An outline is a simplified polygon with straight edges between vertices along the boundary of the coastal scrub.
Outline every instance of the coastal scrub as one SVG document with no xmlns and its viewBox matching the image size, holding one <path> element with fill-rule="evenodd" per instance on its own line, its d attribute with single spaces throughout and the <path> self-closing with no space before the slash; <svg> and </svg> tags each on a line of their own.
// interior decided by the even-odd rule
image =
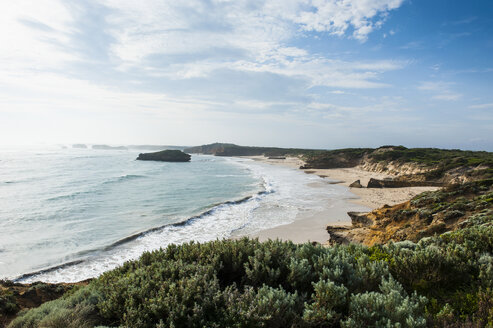
<svg viewBox="0 0 493 328">
<path fill-rule="evenodd" d="M 424 327 L 428 326 L 483 327 L 493 324 L 493 255 L 493 227 L 484 225 L 467 228 L 439 236 L 427 238 L 415 243 L 409 241 L 369 247 L 352 244 L 327 248 L 309 244 L 296 245 L 290 242 L 273 241 L 261 242 L 251 239 L 229 240 L 171 245 L 165 249 L 144 253 L 139 260 L 128 262 L 94 280 L 88 285 L 35 309 L 22 313 L 9 327 L 35 327 L 47 322 L 62 320 L 65 326 L 70 327 L 81 323 L 95 325 L 138 327 L 359 327 Z"/>
</svg>

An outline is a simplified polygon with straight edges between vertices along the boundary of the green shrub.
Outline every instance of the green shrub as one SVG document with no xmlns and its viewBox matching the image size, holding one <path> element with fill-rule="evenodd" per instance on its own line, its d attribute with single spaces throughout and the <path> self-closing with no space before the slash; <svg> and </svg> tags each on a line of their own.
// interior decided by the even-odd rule
<svg viewBox="0 0 493 328">
<path fill-rule="evenodd" d="M 380 292 L 369 292 L 352 295 L 349 308 L 349 315 L 348 319 L 341 322 L 342 327 L 352 328 L 361 327 L 398 327 L 409 328 L 426 327 L 426 320 L 424 316 L 424 307 L 427 301 L 425 297 L 421 297 L 414 293 L 409 297 L 401 285 L 391 277 L 387 279 L 383 278 L 380 288 Z"/>
<path fill-rule="evenodd" d="M 12 314 L 18 311 L 18 306 L 17 306 L 15 298 L 12 292 L 7 290 L 0 290 L 0 316 Z"/>
<path fill-rule="evenodd" d="M 223 316 L 217 318 L 216 323 L 220 323 L 219 326 L 224 327 L 270 327 L 274 328 L 295 327 L 301 323 L 300 313 L 302 306 L 296 293 L 292 294 L 288 293 L 281 288 L 273 288 L 265 285 L 257 290 L 252 287 L 246 287 L 243 293 L 235 291 L 227 293 L 226 306 Z"/>
<path fill-rule="evenodd" d="M 348 291 L 346 287 L 342 286 L 338 286 L 332 281 L 322 280 L 314 284 L 315 293 L 312 296 L 313 303 L 306 303 L 303 318 L 306 322 L 312 326 L 322 327 L 331 326 L 337 323 L 343 314 L 347 313 Z"/>
<path fill-rule="evenodd" d="M 485 326 L 493 317 L 493 298 L 491 293 L 493 277 L 493 225 L 476 225 L 467 228 L 424 239 L 417 243 L 407 241 L 369 247 L 358 245 L 335 246 L 326 248 L 309 244 L 295 245 L 289 242 L 271 241 L 262 243 L 248 239 L 215 241 L 201 244 L 189 243 L 143 254 L 139 260 L 127 262 L 119 268 L 105 273 L 87 286 L 68 293 L 61 298 L 29 311 L 23 311 L 10 327 L 90 327 L 97 325 L 132 327 L 317 327 L 422 327 L 426 324 L 442 327 L 468 325 Z M 430 300 L 425 312 L 426 299 Z"/>
<path fill-rule="evenodd" d="M 83 287 L 76 291 L 63 296 L 62 298 L 49 302 L 43 304 L 37 308 L 32 309 L 28 311 L 23 311 L 15 320 L 10 323 L 9 328 L 35 328 L 39 327 L 68 328 L 85 328 L 94 327 L 101 319 L 96 308 L 96 305 L 100 299 L 100 297 L 95 289 L 90 286 Z"/>
</svg>

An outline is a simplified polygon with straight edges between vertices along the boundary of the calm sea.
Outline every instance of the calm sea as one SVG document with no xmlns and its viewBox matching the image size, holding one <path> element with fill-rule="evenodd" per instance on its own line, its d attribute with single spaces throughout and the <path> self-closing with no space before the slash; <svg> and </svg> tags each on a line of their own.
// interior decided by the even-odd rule
<svg viewBox="0 0 493 328">
<path fill-rule="evenodd" d="M 294 221 L 299 212 L 320 209 L 322 199 L 348 197 L 346 189 L 328 184 L 321 188 L 312 188 L 308 184 L 321 179 L 292 169 L 258 163 L 247 159 L 217 157 L 204 155 L 193 155 L 191 163 L 171 163 L 144 161 L 135 161 L 139 151 L 98 150 L 53 147 L 42 149 L 0 149 L 0 277 L 26 282 L 38 280 L 50 282 L 66 282 L 77 281 L 96 276 L 142 254 L 146 250 L 158 249 L 172 243 L 181 243 L 193 240 L 202 242 L 265 229 Z"/>
</svg>

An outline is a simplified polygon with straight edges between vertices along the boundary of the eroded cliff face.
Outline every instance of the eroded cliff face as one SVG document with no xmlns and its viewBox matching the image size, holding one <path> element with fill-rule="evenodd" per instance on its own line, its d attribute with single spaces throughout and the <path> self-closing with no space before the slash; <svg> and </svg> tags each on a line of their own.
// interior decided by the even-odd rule
<svg viewBox="0 0 493 328">
<path fill-rule="evenodd" d="M 415 163 L 404 163 L 397 161 L 384 162 L 386 161 L 376 162 L 372 158 L 365 157 L 357 167 L 370 172 L 383 173 L 395 176 L 392 180 L 397 181 L 408 182 L 410 186 L 429 185 L 442 185 L 461 184 L 477 180 L 487 176 L 483 173 L 488 171 L 489 168 L 483 165 L 461 166 L 449 169 L 442 169 L 437 165 L 431 166 Z"/>
<path fill-rule="evenodd" d="M 401 163 L 393 161 L 389 162 L 374 162 L 367 158 L 362 160 L 361 164 L 358 167 L 364 170 L 372 172 L 384 173 L 396 176 L 413 175 L 426 173 L 432 171 L 436 167 L 427 167 L 414 163 Z"/>
<path fill-rule="evenodd" d="M 394 206 L 386 206 L 368 213 L 349 212 L 352 222 L 352 226 L 344 227 L 326 227 L 331 237 L 331 243 L 344 243 L 355 242 L 369 245 L 386 243 L 390 241 L 401 241 L 405 240 L 418 241 L 422 238 L 475 225 L 493 225 L 493 179 L 488 179 L 449 186 L 441 190 L 426 192 L 415 197 L 411 200 Z"/>
<path fill-rule="evenodd" d="M 410 149 L 400 146 L 384 146 L 376 149 L 344 149 L 304 155 L 306 163 L 305 168 L 331 168 L 356 167 L 371 172 L 382 173 L 393 176 L 392 181 L 407 182 L 401 186 L 417 186 L 430 185 L 435 186 L 462 183 L 493 177 L 493 153 L 455 150 L 448 150 L 429 148 L 418 148 Z M 399 183 L 394 185 L 390 184 L 386 187 L 400 187 Z"/>
</svg>

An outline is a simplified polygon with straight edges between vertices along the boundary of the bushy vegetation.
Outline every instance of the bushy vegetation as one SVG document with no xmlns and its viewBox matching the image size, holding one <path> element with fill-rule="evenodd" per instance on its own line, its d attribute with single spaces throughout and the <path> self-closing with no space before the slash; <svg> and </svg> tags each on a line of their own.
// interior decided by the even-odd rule
<svg viewBox="0 0 493 328">
<path fill-rule="evenodd" d="M 64 284 L 47 284 L 39 282 L 28 285 L 21 284 L 6 280 L 0 280 L 0 327 L 4 327 L 17 313 L 23 309 L 36 307 L 45 302 L 59 298 L 61 296 L 67 291 L 73 288 L 72 286 Z"/>
<path fill-rule="evenodd" d="M 372 153 L 371 157 L 375 160 L 380 161 L 390 161 L 413 162 L 429 166 L 434 166 L 441 165 L 455 167 L 466 165 L 476 165 L 483 164 L 489 166 L 493 166 L 493 153 L 482 151 L 465 151 L 456 149 L 452 150 L 433 148 L 413 148 L 409 149 L 402 146 L 395 147 L 380 147 L 383 148 L 390 148 L 386 151 Z"/>
<path fill-rule="evenodd" d="M 249 239 L 216 241 L 202 244 L 190 243 L 144 254 L 139 260 L 125 263 L 122 267 L 106 273 L 86 286 L 20 315 L 9 327 L 87 327 L 99 324 L 111 327 L 471 327 L 485 327 L 493 324 L 493 226 L 477 226 L 425 239 L 417 243 L 407 241 L 369 247 L 354 244 L 327 248 L 310 244 L 296 245 L 290 242 L 270 241 L 262 243 Z"/>
<path fill-rule="evenodd" d="M 91 286 L 87 286 L 68 292 L 61 298 L 55 301 L 47 302 L 36 308 L 21 311 L 18 318 L 11 323 L 8 327 L 28 327 L 33 328 L 42 327 L 77 328 L 91 328 L 97 325 L 102 319 L 99 317 L 96 305 L 100 298 L 95 289 Z"/>
<path fill-rule="evenodd" d="M 396 216 L 405 217 L 416 213 L 422 218 L 430 221 L 439 219 L 448 224 L 453 223 L 460 219 L 460 227 L 473 226 L 493 223 L 493 179 L 486 179 L 463 184 L 453 185 L 443 189 L 425 192 L 415 197 L 411 201 L 411 209 L 405 210 L 400 213 L 396 213 Z"/>
<path fill-rule="evenodd" d="M 15 298 L 12 292 L 8 290 L 0 289 L 0 324 L 1 326 L 2 322 L 6 316 L 14 314 L 18 311 L 18 306 Z"/>
</svg>

